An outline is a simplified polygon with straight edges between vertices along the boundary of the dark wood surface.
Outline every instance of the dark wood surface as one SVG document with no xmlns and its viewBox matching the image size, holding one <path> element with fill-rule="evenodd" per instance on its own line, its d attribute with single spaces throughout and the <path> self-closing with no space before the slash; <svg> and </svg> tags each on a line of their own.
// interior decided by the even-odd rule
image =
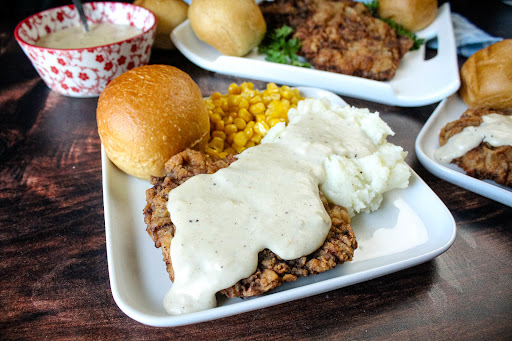
<svg viewBox="0 0 512 341">
<path fill-rule="evenodd" d="M 268 308 L 209 322 L 174 328 L 156 328 L 143 325 L 127 317 L 117 306 L 110 291 L 105 242 L 99 138 L 95 118 L 96 99 L 77 99 L 65 97 L 49 90 L 35 72 L 13 38 L 14 23 L 2 22 L 0 36 L 0 340 L 81 339 L 126 339 L 130 340 L 177 339 L 380 339 L 385 340 L 410 339 L 511 340 L 512 334 L 512 209 L 446 182 L 430 174 L 416 159 L 413 141 L 437 104 L 416 108 L 399 108 L 346 97 L 348 103 L 378 112 L 397 134 L 391 140 L 409 151 L 407 161 L 450 209 L 457 224 L 457 236 L 453 245 L 447 252 L 428 262 L 390 275 L 323 294 Z M 206 96 L 215 91 L 226 91 L 229 84 L 246 80 L 209 72 L 198 68 L 179 53 L 154 50 L 151 62 L 174 65 L 190 74 Z M 451 6 L 494 34 L 511 38 L 512 8 L 497 2 L 483 2 L 487 7 L 479 9 L 457 1 Z M 265 83 L 254 81 L 260 88 Z"/>
</svg>

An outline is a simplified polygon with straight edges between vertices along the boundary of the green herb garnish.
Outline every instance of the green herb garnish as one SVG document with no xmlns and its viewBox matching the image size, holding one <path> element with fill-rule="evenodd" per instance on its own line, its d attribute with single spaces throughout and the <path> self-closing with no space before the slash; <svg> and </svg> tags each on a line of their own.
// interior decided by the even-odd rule
<svg viewBox="0 0 512 341">
<path fill-rule="evenodd" d="M 297 53 L 301 47 L 301 41 L 297 38 L 291 38 L 291 34 L 293 33 L 293 29 L 290 26 L 284 25 L 282 27 L 267 33 L 258 48 L 258 52 L 266 55 L 265 60 L 278 63 L 310 68 L 311 67 L 309 63 L 300 61 Z"/>
<path fill-rule="evenodd" d="M 374 17 L 378 17 L 379 0 L 375 0 L 368 3 L 364 3 L 366 6 L 370 11 Z"/>
<path fill-rule="evenodd" d="M 400 35 L 406 36 L 413 40 L 413 44 L 410 50 L 415 50 L 419 49 L 422 44 L 424 43 L 424 39 L 421 39 L 417 37 L 414 33 L 406 29 L 401 25 L 395 22 L 394 20 L 390 19 L 384 19 L 380 18 L 385 22 Z"/>
<path fill-rule="evenodd" d="M 412 32 L 406 29 L 401 25 L 391 19 L 380 18 L 378 14 L 379 4 L 379 0 L 375 0 L 365 4 L 371 12 L 373 16 L 383 21 L 388 24 L 391 28 L 397 32 L 397 34 L 402 35 L 408 37 L 413 40 L 413 44 L 410 50 L 417 50 L 424 43 L 424 39 L 419 38 Z"/>
</svg>

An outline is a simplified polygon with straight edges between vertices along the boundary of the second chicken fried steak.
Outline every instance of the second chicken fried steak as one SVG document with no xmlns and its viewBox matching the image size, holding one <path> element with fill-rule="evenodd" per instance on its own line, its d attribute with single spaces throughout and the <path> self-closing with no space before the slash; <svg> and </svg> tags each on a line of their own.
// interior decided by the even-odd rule
<svg viewBox="0 0 512 341">
<path fill-rule="evenodd" d="M 374 17 L 368 8 L 362 3 L 353 1 L 315 0 L 279 0 L 269 3 L 264 1 L 260 6 L 268 23 L 288 24 L 296 30 L 294 37 L 299 38 L 302 44 L 300 53 L 317 69 L 378 80 L 390 80 L 395 74 L 402 56 L 411 48 L 413 41 L 409 38 L 398 35 L 388 24 Z"/>
<path fill-rule="evenodd" d="M 228 297 L 246 297 L 261 294 L 288 281 L 293 281 L 300 277 L 323 272 L 332 269 L 338 264 L 352 260 L 354 251 L 358 246 L 350 222 L 350 218 L 347 212 L 342 206 L 329 204 L 324 196 L 320 191 L 321 198 L 327 212 L 331 218 L 332 226 L 323 245 L 310 255 L 291 260 L 283 260 L 267 248 L 259 253 L 257 270 L 250 276 L 241 280 L 231 287 L 220 291 Z M 154 241 L 156 247 L 161 247 L 164 259 L 170 278 L 174 281 L 174 275 L 169 251 L 175 229 L 166 206 L 169 192 L 190 178 L 198 174 L 211 174 L 235 161 L 233 157 L 222 159 L 210 157 L 203 153 L 191 150 L 186 150 L 170 159 L 166 164 L 166 176 L 152 179 L 153 188 L 147 190 L 146 195 L 147 204 L 144 210 L 147 231 Z"/>
<path fill-rule="evenodd" d="M 451 161 L 464 170 L 470 176 L 480 179 L 490 179 L 505 186 L 512 187 L 512 147 L 508 145 L 494 147 L 488 143 L 483 142 L 462 156 Z M 441 131 L 439 141 L 441 146 L 445 145 L 451 137 L 463 131 L 466 127 L 475 126 L 479 126 L 483 121 L 482 117 L 491 114 L 499 114 L 508 116 L 512 116 L 512 109 L 504 110 L 497 110 L 489 108 L 478 108 L 476 109 L 467 109 L 458 120 L 448 123 Z"/>
</svg>

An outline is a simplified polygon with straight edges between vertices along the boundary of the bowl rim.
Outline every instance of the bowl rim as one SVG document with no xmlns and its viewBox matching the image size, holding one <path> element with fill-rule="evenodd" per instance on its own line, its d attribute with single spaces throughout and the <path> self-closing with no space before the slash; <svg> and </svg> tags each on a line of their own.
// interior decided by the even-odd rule
<svg viewBox="0 0 512 341">
<path fill-rule="evenodd" d="M 21 20 L 16 26 L 14 30 L 14 34 L 15 38 L 19 44 L 27 45 L 29 47 L 43 50 L 56 51 L 80 51 L 100 48 L 103 47 L 121 44 L 135 39 L 141 37 L 151 31 L 154 30 L 157 24 L 157 18 L 153 12 L 143 7 L 130 3 L 110 1 L 99 1 L 97 2 L 92 2 L 84 3 L 84 6 L 88 6 L 96 4 L 113 4 L 125 6 L 130 7 L 136 7 L 141 9 L 149 14 L 154 20 L 153 25 L 139 34 L 135 36 L 119 41 L 114 42 L 112 43 L 88 47 L 66 49 L 60 48 L 52 48 L 39 46 L 29 43 L 20 37 L 19 32 L 22 25 L 23 24 L 32 18 L 38 15 L 41 15 L 47 12 L 54 11 L 63 8 L 68 8 L 75 9 L 75 5 L 71 4 L 56 7 L 47 9 L 36 13 L 29 16 Z"/>
</svg>

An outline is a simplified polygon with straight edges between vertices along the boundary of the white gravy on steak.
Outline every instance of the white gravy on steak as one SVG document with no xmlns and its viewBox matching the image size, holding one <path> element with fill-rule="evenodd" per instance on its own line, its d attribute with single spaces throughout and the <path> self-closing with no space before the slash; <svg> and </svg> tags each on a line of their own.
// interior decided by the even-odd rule
<svg viewBox="0 0 512 341">
<path fill-rule="evenodd" d="M 216 293 L 251 275 L 257 269 L 258 253 L 267 247 L 283 259 L 294 259 L 312 253 L 322 245 L 331 227 L 331 221 L 319 197 L 319 186 L 324 180 L 323 162 L 329 155 L 334 154 L 350 157 L 363 157 L 375 153 L 376 147 L 355 122 L 345 120 L 332 111 L 326 111 L 304 116 L 290 123 L 274 142 L 260 145 L 248 149 L 239 155 L 235 163 L 210 175 L 197 175 L 170 192 L 167 206 L 176 229 L 171 245 L 171 256 L 175 280 L 164 300 L 164 306 L 168 313 L 175 315 L 208 309 L 216 306 Z"/>
<path fill-rule="evenodd" d="M 489 114 L 482 116 L 483 122 L 478 126 L 470 126 L 465 128 L 459 133 L 452 136 L 444 146 L 435 151 L 434 156 L 440 163 L 448 164 L 454 159 L 462 156 L 485 141 L 495 147 L 508 145 L 512 145 L 512 116 L 496 114 Z"/>
</svg>

